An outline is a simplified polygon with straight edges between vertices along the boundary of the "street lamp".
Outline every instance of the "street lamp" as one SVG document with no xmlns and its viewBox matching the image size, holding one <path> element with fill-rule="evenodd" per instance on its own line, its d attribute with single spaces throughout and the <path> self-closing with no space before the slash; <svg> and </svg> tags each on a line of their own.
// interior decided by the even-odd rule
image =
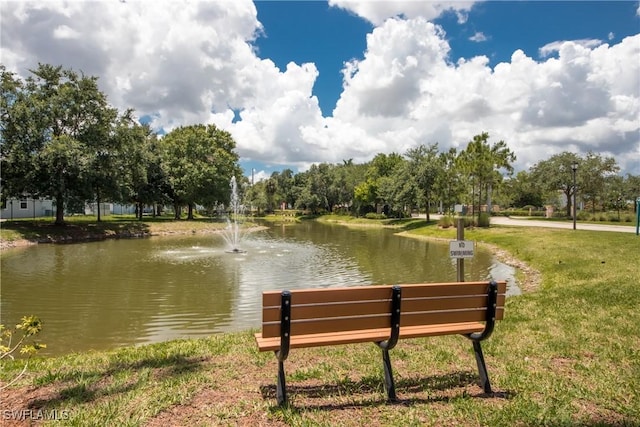
<svg viewBox="0 0 640 427">
<path fill-rule="evenodd" d="M 578 165 L 575 161 L 571 166 L 573 178 L 573 230 L 576 230 L 576 215 L 577 211 L 576 206 L 576 173 L 578 166 Z"/>
</svg>

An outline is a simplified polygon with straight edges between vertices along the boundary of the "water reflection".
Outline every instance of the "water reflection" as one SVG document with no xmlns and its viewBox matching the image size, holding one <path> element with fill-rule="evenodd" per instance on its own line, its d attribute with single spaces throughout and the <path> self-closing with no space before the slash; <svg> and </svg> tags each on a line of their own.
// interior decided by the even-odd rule
<svg viewBox="0 0 640 427">
<path fill-rule="evenodd" d="M 455 262 L 448 257 L 448 244 L 398 237 L 388 230 L 360 230 L 307 222 L 296 226 L 276 227 L 249 236 L 243 243 L 244 253 L 227 253 L 224 241 L 217 234 L 98 242 L 69 245 L 42 245 L 3 254 L 1 261 L 2 295 L 0 302 L 3 323 L 15 324 L 22 315 L 35 314 L 42 318 L 45 325 L 41 338 L 48 346 L 45 355 L 162 341 L 175 338 L 203 336 L 218 332 L 240 330 L 260 325 L 261 291 L 269 289 L 288 289 L 304 287 L 326 287 L 435 281 L 455 281 Z M 474 258 L 465 262 L 465 280 L 502 279 L 513 277 L 513 270 L 495 261 L 489 252 L 480 249 Z"/>
</svg>

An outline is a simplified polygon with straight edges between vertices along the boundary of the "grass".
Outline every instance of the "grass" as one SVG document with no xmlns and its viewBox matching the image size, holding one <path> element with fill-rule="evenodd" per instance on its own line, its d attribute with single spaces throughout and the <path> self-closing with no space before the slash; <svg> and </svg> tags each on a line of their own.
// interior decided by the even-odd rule
<svg viewBox="0 0 640 427">
<path fill-rule="evenodd" d="M 409 230 L 418 227 L 422 227 L 426 225 L 425 220 L 416 218 L 404 218 L 370 219 L 362 217 L 355 217 L 348 215 L 343 215 L 333 214 L 319 217 L 317 220 L 321 222 L 332 223 L 336 223 L 349 226 L 376 227 L 394 228 L 404 230 Z M 431 221 L 430 224 L 435 224 L 437 221 Z"/>
<path fill-rule="evenodd" d="M 391 353 L 400 404 L 385 403 L 379 350 L 372 344 L 293 350 L 286 364 L 291 405 L 286 408 L 275 407 L 276 358 L 270 353 L 257 353 L 251 331 L 100 352 L 33 360 L 26 376 L 16 385 L 2 391 L 3 408 L 68 411 L 61 425 L 297 425 L 369 425 L 606 426 L 640 426 L 640 286 L 639 238 L 633 234 L 583 231 L 494 227 L 465 231 L 465 239 L 498 246 L 541 272 L 542 282 L 536 291 L 508 299 L 505 317 L 483 346 L 495 394 L 488 396 L 478 386 L 471 345 L 465 338 L 452 336 L 401 341 Z M 417 238 L 455 238 L 455 229 L 442 230 L 422 221 L 423 228 L 410 221 L 404 234 Z M 4 362 L 0 376 L 4 382 L 21 369 L 19 362 Z"/>
<path fill-rule="evenodd" d="M 94 215 L 65 217 L 65 225 L 57 227 L 51 219 L 23 219 L 6 221 L 2 222 L 0 229 L 0 240 L 7 242 L 25 241 L 34 242 L 70 242 L 84 240 L 99 240 L 107 238 L 172 234 L 199 233 L 221 229 L 227 226 L 226 221 L 207 218 L 197 218 L 193 220 L 175 220 L 171 217 L 166 216 L 152 217 L 145 217 L 143 221 L 139 221 L 132 215 L 113 215 L 105 217 L 99 223 Z"/>
</svg>

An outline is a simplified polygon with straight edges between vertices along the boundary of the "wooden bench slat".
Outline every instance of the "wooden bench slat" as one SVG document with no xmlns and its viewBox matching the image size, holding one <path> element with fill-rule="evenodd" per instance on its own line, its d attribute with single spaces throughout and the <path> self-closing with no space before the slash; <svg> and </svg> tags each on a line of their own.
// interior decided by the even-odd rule
<svg viewBox="0 0 640 427">
<path fill-rule="evenodd" d="M 460 322 L 462 323 L 457 323 L 433 325 L 428 325 L 408 326 L 400 328 L 400 337 L 405 339 L 432 336 L 456 334 L 468 334 L 482 331 L 484 328 L 484 324 L 477 322 Z"/>
<path fill-rule="evenodd" d="M 365 301 L 361 302 L 349 302 L 329 303 L 310 305 L 292 305 L 291 319 L 301 320 L 325 317 L 329 315 L 333 317 L 346 316 L 360 316 L 390 313 L 390 301 Z M 420 298 L 403 298 L 402 305 L 402 312 L 407 313 L 417 311 L 426 311 L 475 308 L 486 306 L 486 295 L 473 295 L 469 296 L 438 297 Z M 278 322 L 280 318 L 280 307 L 267 307 L 263 311 L 263 323 Z M 497 303 L 498 307 L 504 306 L 506 296 L 500 295 Z"/>
<path fill-rule="evenodd" d="M 401 309 L 403 313 L 419 311 L 447 310 L 464 309 L 486 307 L 487 299 L 487 295 L 454 296 L 421 298 L 408 298 L 403 295 L 402 300 Z M 505 296 L 498 296 L 497 307 L 503 306 L 505 302 Z"/>
<path fill-rule="evenodd" d="M 359 331 L 327 333 L 292 336 L 290 343 L 290 348 L 299 348 L 339 344 L 369 342 L 382 341 L 388 338 L 389 332 L 388 328 L 379 328 Z M 263 338 L 258 332 L 256 338 L 260 351 L 274 351 L 279 349 L 280 345 L 280 337 Z"/>
<path fill-rule="evenodd" d="M 375 285 L 376 286 L 358 286 L 343 288 L 300 289 L 291 290 L 292 296 L 292 304 L 313 304 L 334 302 L 357 301 L 365 301 L 390 299 L 392 294 L 391 287 Z M 280 306 L 281 291 L 265 291 L 263 294 L 263 307 Z"/>
<path fill-rule="evenodd" d="M 317 304 L 311 305 L 300 305 L 292 304 L 291 311 L 291 318 L 298 320 L 311 319 L 325 317 L 329 315 L 333 317 L 344 316 L 359 316 L 379 314 L 386 314 L 390 313 L 391 301 L 370 301 L 356 302 Z M 263 310 L 263 322 L 280 321 L 280 307 L 277 308 L 271 308 Z"/>
<path fill-rule="evenodd" d="M 449 283 L 406 284 L 400 284 L 402 291 L 402 298 L 436 297 L 438 296 L 475 295 L 487 294 L 489 287 L 488 282 L 466 282 L 462 283 L 457 283 L 453 285 Z M 502 294 L 506 293 L 506 282 L 498 282 L 498 293 Z"/>
<path fill-rule="evenodd" d="M 390 316 L 389 312 L 372 316 L 365 316 L 349 318 L 341 317 L 316 319 L 312 319 L 307 321 L 300 321 L 292 320 L 291 325 L 291 336 L 300 335 L 337 332 L 338 331 L 349 331 L 364 330 L 380 328 L 385 328 L 389 331 Z M 280 322 L 269 324 L 263 324 L 263 336 L 266 337 L 280 336 Z"/>
<path fill-rule="evenodd" d="M 486 318 L 486 308 L 479 308 L 478 309 L 438 312 L 437 311 L 427 312 L 402 313 L 400 322 L 401 326 L 430 325 L 435 325 L 451 323 L 470 322 L 483 322 Z M 496 319 L 498 316 L 498 312 L 504 311 L 500 308 L 496 313 Z"/>
<path fill-rule="evenodd" d="M 375 342 L 386 340 L 389 336 L 389 328 L 379 328 L 356 331 L 315 334 L 292 336 L 290 343 L 290 348 L 301 348 L 332 345 L 339 345 L 352 343 Z M 401 327 L 400 332 L 400 338 L 415 338 L 431 336 L 455 334 L 466 334 L 481 331 L 484 327 L 483 323 L 473 322 L 451 324 L 405 327 Z M 261 333 L 256 333 L 255 336 L 259 351 L 277 351 L 280 347 L 280 338 L 276 337 L 264 338 Z"/>
<path fill-rule="evenodd" d="M 300 335 L 330 333 L 341 331 L 347 332 L 380 328 L 385 328 L 389 331 L 389 322 L 390 316 L 387 312 L 375 316 L 346 318 L 342 317 L 311 319 L 304 321 L 291 320 L 291 336 Z M 486 318 L 486 308 L 472 308 L 474 309 L 401 313 L 401 327 L 421 325 L 439 325 L 451 323 L 472 322 L 483 322 Z M 263 324 L 263 337 L 280 337 L 280 322 Z M 496 311 L 496 320 L 502 320 L 504 309 L 499 307 Z"/>
<path fill-rule="evenodd" d="M 296 299 L 291 302 L 295 304 L 313 304 L 334 302 L 357 301 L 388 299 L 391 297 L 391 286 L 385 285 L 374 285 L 372 286 L 358 286 L 342 288 L 298 289 L 290 290 Z M 449 283 L 401 284 L 403 291 L 403 298 L 448 296 L 474 294 L 486 294 L 488 287 L 488 282 L 465 282 L 458 283 L 453 286 Z M 263 307 L 280 306 L 281 291 L 263 291 Z M 499 294 L 504 294 L 506 290 L 506 281 L 497 282 Z"/>
</svg>

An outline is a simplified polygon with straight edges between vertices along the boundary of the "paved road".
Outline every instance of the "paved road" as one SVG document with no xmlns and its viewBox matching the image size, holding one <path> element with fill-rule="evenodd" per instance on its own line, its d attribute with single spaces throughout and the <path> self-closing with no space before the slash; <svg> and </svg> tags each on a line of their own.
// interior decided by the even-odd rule
<svg viewBox="0 0 640 427">
<path fill-rule="evenodd" d="M 554 228 L 573 229 L 573 222 L 567 222 L 545 221 L 525 219 L 519 219 L 516 217 L 497 217 L 491 217 L 491 224 L 496 225 L 521 226 Z M 606 231 L 618 232 L 635 233 L 636 229 L 634 226 L 611 225 L 599 224 L 590 224 L 577 222 L 576 226 L 577 230 Z"/>
<path fill-rule="evenodd" d="M 519 226 L 569 229 L 573 229 L 573 223 L 570 222 L 533 220 L 519 217 L 513 217 L 491 216 L 491 225 Z M 634 233 L 636 232 L 636 227 L 634 226 L 610 225 L 600 224 L 588 224 L 578 222 L 576 226 L 576 230 L 604 231 Z M 442 215 L 435 214 L 431 214 L 430 219 L 439 219 Z M 413 217 L 424 218 L 424 214 L 416 215 Z"/>
</svg>

